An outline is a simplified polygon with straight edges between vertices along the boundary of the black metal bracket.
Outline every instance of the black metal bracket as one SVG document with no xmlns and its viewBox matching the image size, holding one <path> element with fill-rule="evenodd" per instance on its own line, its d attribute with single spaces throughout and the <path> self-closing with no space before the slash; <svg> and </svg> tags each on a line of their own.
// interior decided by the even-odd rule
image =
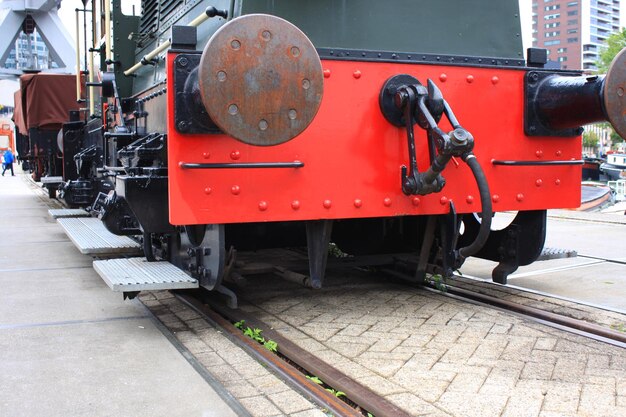
<svg viewBox="0 0 626 417">
<path fill-rule="evenodd" d="M 534 70 L 526 73 L 524 80 L 524 131 L 527 136 L 543 136 L 566 137 L 572 137 L 581 135 L 583 131 L 583 127 L 558 130 L 547 127 L 542 121 L 537 111 L 536 104 L 538 91 L 543 81 L 551 77 L 558 76 L 579 76 L 580 73 L 568 73 L 559 72 L 558 75 L 551 71 L 542 71 Z"/>
<path fill-rule="evenodd" d="M 409 160 L 409 168 L 403 165 L 401 175 L 402 192 L 407 195 L 424 195 L 441 191 L 445 184 L 445 180 L 441 174 L 450 159 L 456 156 L 465 158 L 473 150 L 474 142 L 472 135 L 459 124 L 452 110 L 443 97 L 442 93 L 432 80 L 428 79 L 427 88 L 411 75 L 401 74 L 388 79 L 380 93 L 379 104 L 385 118 L 391 123 L 397 126 L 406 126 Z M 416 123 L 427 131 L 430 161 L 430 167 L 424 172 L 418 172 L 413 126 Z M 453 128 L 452 132 L 446 133 L 437 126 L 444 113 Z"/>
<path fill-rule="evenodd" d="M 174 112 L 174 127 L 179 133 L 186 134 L 200 134 L 204 133 L 215 134 L 223 133 L 210 118 L 204 107 L 200 94 L 198 79 L 198 68 L 200 63 L 201 55 L 194 53 L 178 54 L 174 61 L 174 93 L 175 97 Z"/>
</svg>

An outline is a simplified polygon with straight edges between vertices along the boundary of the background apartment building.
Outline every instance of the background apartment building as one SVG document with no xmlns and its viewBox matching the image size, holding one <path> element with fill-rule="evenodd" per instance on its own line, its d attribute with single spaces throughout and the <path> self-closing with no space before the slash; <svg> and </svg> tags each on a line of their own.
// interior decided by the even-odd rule
<svg viewBox="0 0 626 417">
<path fill-rule="evenodd" d="M 532 5 L 533 33 L 533 46 L 548 49 L 548 59 L 558 62 L 563 69 L 574 69 L 595 70 L 600 50 L 611 33 L 620 31 L 620 0 L 533 0 Z"/>
</svg>

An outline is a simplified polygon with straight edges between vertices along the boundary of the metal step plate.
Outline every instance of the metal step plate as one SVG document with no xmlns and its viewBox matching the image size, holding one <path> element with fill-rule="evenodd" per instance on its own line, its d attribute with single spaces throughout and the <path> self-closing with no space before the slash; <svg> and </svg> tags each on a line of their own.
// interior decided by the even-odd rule
<svg viewBox="0 0 626 417">
<path fill-rule="evenodd" d="M 48 176 L 44 177 L 40 177 L 42 178 L 40 179 L 42 184 L 56 184 L 61 183 L 63 182 L 63 178 L 60 176 Z"/>
<path fill-rule="evenodd" d="M 55 219 L 59 218 L 72 217 L 92 217 L 89 213 L 82 209 L 49 209 L 48 212 L 51 217 Z"/>
<path fill-rule="evenodd" d="M 112 290 L 118 292 L 127 292 L 151 290 L 184 289 L 198 288 L 198 281 L 188 275 L 180 269 L 167 261 L 149 262 L 144 258 L 124 258 L 122 259 L 100 260 L 92 262 L 95 270 L 103 279 Z"/>
<path fill-rule="evenodd" d="M 141 248 L 140 244 L 125 236 L 118 236 L 111 233 L 107 230 L 100 220 L 96 218 L 89 217 L 87 218 L 58 218 L 57 221 L 63 228 L 66 234 L 79 250 L 83 254 L 95 255 L 130 254 L 141 254 Z"/>
<path fill-rule="evenodd" d="M 574 250 L 561 249 L 553 248 L 544 248 L 542 252 L 536 261 L 542 261 L 547 260 L 564 258 L 577 257 L 577 252 Z"/>
</svg>

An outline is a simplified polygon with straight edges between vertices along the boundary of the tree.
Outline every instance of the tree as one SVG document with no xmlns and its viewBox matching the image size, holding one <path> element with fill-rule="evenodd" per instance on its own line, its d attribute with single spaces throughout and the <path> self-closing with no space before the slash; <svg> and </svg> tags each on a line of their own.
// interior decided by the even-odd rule
<svg viewBox="0 0 626 417">
<path fill-rule="evenodd" d="M 589 148 L 587 147 L 595 148 L 599 142 L 599 138 L 597 134 L 592 131 L 588 131 L 590 132 L 584 132 L 583 137 L 583 146 Z"/>
<path fill-rule="evenodd" d="M 598 61 L 596 63 L 597 68 L 599 73 L 606 73 L 611 63 L 614 58 L 626 45 L 626 28 L 623 28 L 621 31 L 613 33 L 608 37 L 606 47 L 601 50 Z"/>
</svg>

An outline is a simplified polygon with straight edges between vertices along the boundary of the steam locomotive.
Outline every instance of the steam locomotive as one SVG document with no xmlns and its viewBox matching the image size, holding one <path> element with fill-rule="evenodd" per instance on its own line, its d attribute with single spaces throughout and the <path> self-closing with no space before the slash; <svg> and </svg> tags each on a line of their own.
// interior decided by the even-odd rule
<svg viewBox="0 0 626 417">
<path fill-rule="evenodd" d="M 241 251 L 278 247 L 307 246 L 310 287 L 322 287 L 330 241 L 353 257 L 389 262 L 390 254 L 414 254 L 417 280 L 429 272 L 448 276 L 472 256 L 498 261 L 492 279 L 503 284 L 511 272 L 538 259 L 546 235 L 546 209 L 580 205 L 581 125 L 607 119 L 622 136 L 626 131 L 623 117 L 626 55 L 620 53 L 606 76 L 588 76 L 576 71 L 545 70 L 546 50 L 529 49 L 524 60 L 517 0 L 467 2 L 299 0 L 142 0 L 140 16 L 124 15 L 120 0 L 104 0 L 92 5 L 93 43 L 87 49 L 100 56 L 100 72 L 93 65 L 83 86 L 91 103 L 81 119 L 63 126 L 64 139 L 77 136 L 84 145 L 72 158 L 78 168 L 76 178 L 65 183 L 60 194 L 72 205 L 91 206 L 113 234 L 141 236 L 146 260 L 167 260 L 197 279 L 203 288 L 229 293 L 222 281 L 231 264 L 231 246 Z M 494 212 L 518 211 L 512 223 L 501 231 L 490 230 Z"/>
</svg>

